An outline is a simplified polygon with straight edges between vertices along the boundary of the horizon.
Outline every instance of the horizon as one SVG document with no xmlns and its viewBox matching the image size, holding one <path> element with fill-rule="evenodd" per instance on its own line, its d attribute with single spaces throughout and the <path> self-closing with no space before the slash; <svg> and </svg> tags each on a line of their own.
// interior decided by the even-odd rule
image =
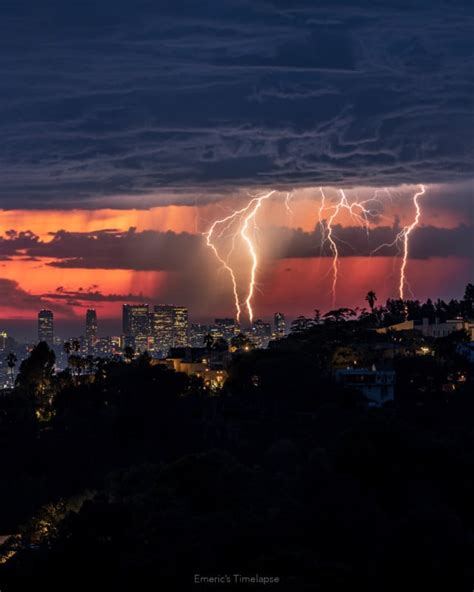
<svg viewBox="0 0 474 592">
<path fill-rule="evenodd" d="M 6 331 L 8 335 L 21 343 L 30 343 L 37 342 L 38 322 L 39 310 L 34 317 L 26 319 L 4 318 L 0 320 L 0 331 Z M 54 309 L 42 309 L 53 312 L 54 318 L 54 336 L 64 340 L 70 339 L 74 337 L 83 337 L 85 333 L 86 314 L 88 309 L 84 309 L 83 318 L 67 319 L 57 318 Z M 274 314 L 283 313 L 287 324 L 287 334 L 293 321 L 299 317 L 313 318 L 316 310 L 320 310 L 322 316 L 331 311 L 341 308 L 349 308 L 359 313 L 369 309 L 364 295 L 361 306 L 337 307 L 333 309 L 321 310 L 316 306 L 311 310 L 304 313 L 289 315 L 284 310 L 275 310 L 271 315 L 255 317 L 254 322 L 261 320 L 274 326 Z M 122 327 L 122 317 L 101 319 L 97 314 L 99 337 L 119 336 L 123 334 Z M 223 315 L 217 315 L 205 318 L 194 318 L 188 307 L 189 319 L 189 326 L 198 325 L 213 326 L 217 319 L 228 318 L 236 321 L 235 317 Z M 422 304 L 428 301 L 435 303 L 439 300 L 449 303 L 450 300 L 463 301 L 464 291 L 462 293 L 447 300 L 439 296 L 420 299 L 407 297 L 407 301 L 419 302 Z M 164 303 L 152 302 L 146 301 L 129 303 L 123 302 L 120 306 L 128 304 L 146 305 L 151 308 L 156 305 L 163 305 Z M 397 300 L 397 298 L 380 299 L 376 293 L 376 308 L 385 306 L 388 300 Z M 250 330 L 251 326 L 248 322 L 240 324 L 241 329 L 245 331 Z M 186 306 L 185 304 L 165 303 L 170 306 Z M 98 312 L 95 308 L 90 309 Z"/>
</svg>

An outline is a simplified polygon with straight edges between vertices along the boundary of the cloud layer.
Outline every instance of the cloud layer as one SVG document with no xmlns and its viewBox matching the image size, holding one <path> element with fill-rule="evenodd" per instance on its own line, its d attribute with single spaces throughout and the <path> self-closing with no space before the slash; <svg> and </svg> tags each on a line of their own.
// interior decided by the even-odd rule
<svg viewBox="0 0 474 592">
<path fill-rule="evenodd" d="M 0 198 L 2 207 L 95 207 L 100 204 L 119 206 L 123 200 L 143 208 L 162 199 L 179 203 L 198 191 L 204 200 L 217 191 L 251 185 L 294 186 L 345 184 L 395 185 L 408 182 L 452 182 L 471 176 L 474 152 L 472 43 L 473 11 L 471 2 L 455 1 L 330 2 L 267 0 L 256 2 L 225 0 L 218 2 L 159 2 L 90 1 L 74 2 L 19 0 L 0 4 L 0 71 L 2 90 L 0 101 Z"/>
<path fill-rule="evenodd" d="M 87 233 L 60 231 L 52 234 L 52 240 L 42 241 L 34 233 L 9 231 L 5 238 L 0 238 L 0 258 L 20 257 L 26 259 L 43 259 L 49 266 L 62 268 L 107 269 L 122 269 L 140 271 L 193 271 L 199 275 L 207 268 L 215 268 L 217 264 L 211 251 L 205 247 L 203 236 L 186 233 L 147 231 L 137 232 L 132 228 L 127 231 L 105 230 Z M 332 258 L 332 252 L 327 240 L 321 248 L 322 230 L 319 224 L 312 233 L 300 229 L 277 227 L 268 227 L 259 235 L 259 249 L 263 259 L 303 258 L 323 256 Z M 410 238 L 410 259 L 424 259 L 432 257 L 471 257 L 473 228 L 465 224 L 452 228 L 442 228 L 430 226 L 420 226 Z M 333 225 L 333 235 L 341 257 L 362 256 L 396 256 L 401 245 L 391 244 L 402 228 L 396 223 L 392 226 L 377 226 L 367 233 L 364 227 Z M 68 293 L 60 292 L 54 297 L 65 300 Z M 374 251 L 383 244 L 387 246 Z"/>
</svg>

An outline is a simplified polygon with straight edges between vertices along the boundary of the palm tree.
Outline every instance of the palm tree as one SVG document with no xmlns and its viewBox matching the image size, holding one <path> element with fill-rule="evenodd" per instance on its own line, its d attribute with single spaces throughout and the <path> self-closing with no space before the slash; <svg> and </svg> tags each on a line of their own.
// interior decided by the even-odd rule
<svg viewBox="0 0 474 592">
<path fill-rule="evenodd" d="M 377 300 L 377 298 L 376 293 L 372 290 L 370 290 L 367 294 L 365 298 L 365 299 L 368 303 L 372 313 L 374 312 L 374 307 Z"/>
<path fill-rule="evenodd" d="M 7 357 L 7 364 L 9 368 L 12 386 L 14 386 L 14 369 L 16 365 L 17 361 L 17 357 L 14 352 L 10 352 Z"/>
</svg>

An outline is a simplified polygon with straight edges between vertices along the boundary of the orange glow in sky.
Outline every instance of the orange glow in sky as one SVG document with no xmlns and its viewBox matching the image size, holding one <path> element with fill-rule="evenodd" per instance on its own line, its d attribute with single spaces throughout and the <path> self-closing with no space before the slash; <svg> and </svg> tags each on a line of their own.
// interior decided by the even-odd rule
<svg viewBox="0 0 474 592">
<path fill-rule="evenodd" d="M 116 269 L 78 269 L 51 267 L 51 259 L 30 260 L 17 256 L 0 260 L 0 279 L 14 281 L 22 291 L 37 298 L 18 306 L 6 296 L 0 303 L 0 316 L 33 318 L 41 304 L 57 310 L 58 317 L 75 316 L 82 318 L 86 307 L 93 306 L 103 318 L 119 318 L 122 302 L 75 298 L 69 303 L 61 299 L 49 300 L 47 296 L 60 288 L 67 291 L 97 291 L 104 295 L 133 295 L 155 303 L 172 299 L 177 303 L 189 304 L 192 317 L 199 319 L 222 315 L 233 315 L 233 304 L 226 275 L 213 268 L 209 270 L 207 277 L 181 288 L 182 277 L 193 268 L 192 257 L 202 257 L 202 253 L 189 253 L 190 266 L 188 270 L 162 271 L 138 271 L 121 268 L 118 260 Z M 62 230 L 82 233 L 107 229 L 126 231 L 131 227 L 142 230 L 185 232 L 199 235 L 206 231 L 212 222 L 226 214 L 245 201 L 229 197 L 219 202 L 196 205 L 154 207 L 148 210 L 129 209 L 65 210 L 0 210 L 0 235 L 11 229 L 18 231 L 30 230 L 44 241 L 52 240 L 52 233 Z M 258 291 L 255 298 L 255 316 L 269 317 L 277 309 L 292 314 L 310 314 L 315 307 L 326 311 L 330 304 L 330 257 L 329 258 L 285 259 L 264 261 L 257 281 Z M 399 260 L 387 257 L 342 257 L 340 263 L 337 306 L 364 306 L 364 296 L 368 290 L 375 289 L 380 301 L 397 295 Z M 442 259 L 433 258 L 428 260 L 414 260 L 408 262 L 408 277 L 416 298 L 443 296 L 438 292 L 451 284 L 461 285 L 470 281 L 470 263 L 468 259 Z M 300 189 L 293 193 L 290 213 L 285 206 L 283 192 L 266 201 L 258 215 L 258 224 L 264 232 L 265 226 L 284 226 L 312 231 L 317 223 L 321 195 L 318 189 Z M 401 199 L 395 190 L 390 194 L 382 191 L 379 196 L 383 203 L 383 217 L 375 220 L 374 225 L 392 226 L 396 217 L 401 225 L 412 220 L 411 202 Z M 443 212 L 443 217 L 429 207 L 429 191 L 423 209 L 422 224 L 451 228 L 465 221 L 452 212 Z M 367 199 L 375 190 L 363 188 L 347 192 L 349 198 Z M 335 224 L 354 225 L 348 214 L 343 212 Z M 330 205 L 334 190 L 328 191 Z"/>
</svg>

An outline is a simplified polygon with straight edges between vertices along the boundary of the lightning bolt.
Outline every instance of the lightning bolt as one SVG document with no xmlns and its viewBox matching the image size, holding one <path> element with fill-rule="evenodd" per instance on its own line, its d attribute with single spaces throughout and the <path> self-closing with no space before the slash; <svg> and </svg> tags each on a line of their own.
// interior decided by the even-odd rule
<svg viewBox="0 0 474 592">
<path fill-rule="evenodd" d="M 240 242 L 244 244 L 251 261 L 249 282 L 244 303 L 251 324 L 254 317 L 252 302 L 255 291 L 256 281 L 259 261 L 257 250 L 250 232 L 251 224 L 256 229 L 256 216 L 264 201 L 268 199 L 276 192 L 272 190 L 260 196 L 252 196 L 247 205 L 223 218 L 215 221 L 204 234 L 207 246 L 212 250 L 217 259 L 230 276 L 232 285 L 237 322 L 241 322 L 242 306 L 239 294 L 237 278 L 237 274 L 231 263 L 232 254 L 237 247 L 237 239 L 240 238 Z M 223 237 L 226 231 L 231 232 L 232 239 L 230 248 L 226 255 L 222 255 L 216 244 L 217 241 Z"/>
<path fill-rule="evenodd" d="M 206 240 L 206 244 L 213 252 L 217 259 L 221 264 L 223 268 L 227 271 L 231 278 L 237 321 L 240 322 L 241 310 L 240 303 L 238 294 L 237 281 L 232 267 L 228 263 L 229 255 L 226 260 L 221 257 L 217 248 L 212 241 L 212 238 L 217 227 L 222 224 L 230 221 L 238 214 L 234 213 L 221 220 L 218 220 L 213 223 L 210 228 L 204 235 Z"/>
<path fill-rule="evenodd" d="M 426 190 L 423 184 L 419 184 L 419 191 L 414 194 L 413 201 L 415 208 L 415 216 L 412 223 L 404 226 L 396 236 L 392 243 L 384 243 L 372 251 L 372 254 L 385 247 L 392 247 L 396 246 L 401 247 L 400 251 L 402 259 L 400 270 L 399 288 L 398 288 L 400 300 L 404 300 L 405 296 L 405 286 L 409 286 L 406 276 L 406 272 L 409 255 L 409 239 L 411 234 L 419 224 L 421 214 L 421 210 L 418 198 L 425 194 Z"/>
<path fill-rule="evenodd" d="M 421 211 L 418 198 L 425 193 L 425 189 L 424 185 L 420 184 L 420 189 L 413 197 L 413 201 L 416 213 L 413 221 L 409 226 L 405 226 L 402 231 L 403 235 L 403 254 L 402 263 L 400 271 L 400 276 L 399 291 L 400 299 L 404 301 L 404 288 L 406 283 L 406 270 L 409 253 L 409 237 L 413 230 L 418 226 L 421 215 Z"/>
<path fill-rule="evenodd" d="M 230 277 L 237 320 L 239 323 L 244 308 L 251 323 L 253 323 L 254 313 L 252 304 L 256 289 L 259 258 L 254 235 L 251 230 L 258 231 L 256 217 L 263 203 L 275 194 L 275 189 L 261 195 L 249 195 L 250 199 L 245 206 L 214 222 L 204 234 L 207 246 L 212 250 L 216 258 Z M 343 241 L 334 234 L 334 227 L 338 217 L 344 210 L 348 212 L 352 220 L 369 232 L 371 222 L 381 214 L 370 207 L 370 203 L 380 203 L 377 190 L 372 198 L 363 200 L 353 199 L 349 200 L 344 190 L 339 188 L 337 201 L 328 202 L 322 187 L 320 187 L 321 199 L 318 215 L 318 223 L 321 230 L 321 255 L 327 242 L 332 258 L 330 270 L 332 277 L 331 285 L 332 307 L 336 306 L 340 256 L 338 244 Z M 399 291 L 400 299 L 404 299 L 407 283 L 406 274 L 409 255 L 410 236 L 419 223 L 421 215 L 419 199 L 425 192 L 425 186 L 420 183 L 420 189 L 413 197 L 415 216 L 412 223 L 403 227 L 392 243 L 381 245 L 372 251 L 372 255 L 383 247 L 398 246 L 402 257 L 400 272 Z M 238 272 L 232 260 L 235 251 L 242 247 L 250 260 L 249 278 L 244 299 L 239 296 Z M 284 203 L 289 216 L 293 214 L 291 207 L 292 193 L 287 191 Z M 230 236 L 230 246 L 226 249 L 220 244 L 223 240 L 225 245 Z M 387 189 L 383 191 L 391 198 Z"/>
<path fill-rule="evenodd" d="M 333 309 L 336 303 L 337 289 L 337 285 L 339 273 L 339 253 L 337 239 L 333 232 L 333 225 L 336 219 L 342 210 L 347 210 L 353 220 L 365 228 L 368 234 L 371 220 L 377 213 L 367 207 L 367 204 L 377 201 L 374 197 L 366 200 L 349 202 L 349 201 L 343 189 L 339 189 L 339 200 L 334 205 L 326 206 L 326 197 L 321 186 L 320 188 L 321 198 L 320 207 L 318 211 L 318 222 L 321 229 L 321 253 L 327 241 L 333 257 L 332 266 L 332 281 L 331 285 L 332 303 Z M 331 212 L 325 224 L 323 220 L 324 213 L 328 211 Z"/>
<path fill-rule="evenodd" d="M 285 206 L 289 217 L 292 218 L 294 214 L 294 213 L 290 205 L 292 200 L 293 196 L 292 192 L 287 192 L 285 199 Z"/>
</svg>

